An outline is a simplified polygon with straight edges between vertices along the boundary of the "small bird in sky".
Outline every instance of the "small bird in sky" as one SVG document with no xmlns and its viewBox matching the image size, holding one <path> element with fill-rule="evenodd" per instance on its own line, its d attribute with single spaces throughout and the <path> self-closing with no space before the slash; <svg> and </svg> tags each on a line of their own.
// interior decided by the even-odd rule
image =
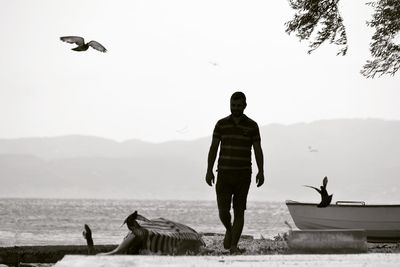
<svg viewBox="0 0 400 267">
<path fill-rule="evenodd" d="M 309 152 L 318 152 L 318 150 L 314 148 L 313 148 L 310 146 L 308 146 Z"/>
<path fill-rule="evenodd" d="M 187 124 L 186 126 L 180 129 L 179 129 L 175 131 L 181 134 L 183 134 L 187 132 L 188 128 Z"/>
<path fill-rule="evenodd" d="M 207 62 L 215 67 L 219 65 L 217 62 L 213 61 L 211 61 Z"/>
<path fill-rule="evenodd" d="M 60 37 L 60 40 L 65 42 L 78 45 L 77 47 L 73 48 L 72 49 L 72 50 L 77 51 L 84 51 L 88 50 L 89 46 L 101 52 L 107 52 L 107 49 L 102 45 L 98 42 L 93 40 L 87 43 L 86 44 L 83 37 L 75 36 L 63 36 L 65 37 Z"/>
</svg>

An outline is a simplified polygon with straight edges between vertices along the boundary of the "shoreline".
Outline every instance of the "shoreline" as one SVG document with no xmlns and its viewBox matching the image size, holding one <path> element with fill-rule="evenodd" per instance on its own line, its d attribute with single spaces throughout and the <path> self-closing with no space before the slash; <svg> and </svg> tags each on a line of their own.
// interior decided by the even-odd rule
<svg viewBox="0 0 400 267">
<path fill-rule="evenodd" d="M 44 266 L 42 267 L 52 266 L 66 255 L 88 255 L 87 245 L 68 245 L 48 246 L 44 246 L 26 246 L 4 247 L 0 247 L 0 264 L 8 264 L 15 265 L 17 261 L 22 263 L 21 266 Z M 270 255 L 285 255 L 289 254 L 288 248 L 285 240 L 279 235 L 274 239 L 255 239 L 251 236 L 244 236 L 239 243 L 239 247 L 247 249 L 242 255 L 247 256 Z M 206 244 L 206 249 L 201 253 L 192 256 L 229 256 L 229 251 L 223 249 L 223 234 L 204 233 L 203 238 Z M 400 242 L 396 243 L 368 243 L 368 254 L 375 253 L 400 253 Z M 107 252 L 113 250 L 118 244 L 111 244 L 107 245 L 94 245 L 95 253 Z"/>
</svg>

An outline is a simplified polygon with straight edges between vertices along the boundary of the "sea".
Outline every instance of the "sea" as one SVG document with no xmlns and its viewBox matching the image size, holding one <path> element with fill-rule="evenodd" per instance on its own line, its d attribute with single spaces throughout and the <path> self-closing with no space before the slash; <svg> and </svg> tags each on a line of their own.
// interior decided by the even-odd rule
<svg viewBox="0 0 400 267">
<path fill-rule="evenodd" d="M 126 225 L 122 225 L 125 218 L 130 214 L 135 211 L 149 219 L 161 217 L 185 224 L 202 233 L 225 233 L 224 229 L 218 217 L 218 211 L 215 201 L 152 200 L 80 199 L 44 199 L 0 198 L 0 247 L 42 245 L 86 245 L 82 232 L 86 223 L 92 229 L 94 244 L 119 244 L 128 232 Z M 243 234 L 252 236 L 256 238 L 273 238 L 288 231 L 289 227 L 285 224 L 285 220 L 294 228 L 294 224 L 284 202 L 255 202 L 249 201 L 247 205 Z"/>
</svg>

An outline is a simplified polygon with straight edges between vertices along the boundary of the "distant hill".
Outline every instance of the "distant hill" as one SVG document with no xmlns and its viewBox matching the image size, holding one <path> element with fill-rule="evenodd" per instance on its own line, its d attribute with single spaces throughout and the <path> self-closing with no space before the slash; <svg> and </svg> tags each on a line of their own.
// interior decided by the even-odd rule
<svg viewBox="0 0 400 267">
<path fill-rule="evenodd" d="M 62 136 L 60 137 L 9 139 L 0 139 L 0 197 L 51 197 L 74 198 L 134 198 L 181 199 L 215 199 L 215 189 L 206 185 L 204 181 L 208 150 L 212 137 L 203 138 L 191 141 L 174 141 L 157 144 L 135 140 L 120 142 L 97 137 L 83 136 Z M 337 119 L 287 125 L 273 124 L 261 127 L 262 143 L 265 159 L 267 184 L 257 189 L 253 181 L 249 198 L 253 200 L 275 200 L 282 201 L 286 199 L 315 202 L 319 201 L 319 196 L 314 190 L 301 186 L 306 185 L 320 186 L 323 176 L 329 177 L 328 191 L 334 194 L 334 200 L 365 200 L 369 202 L 381 202 L 400 203 L 400 187 L 398 182 L 400 171 L 400 121 L 387 121 L 375 119 Z M 254 159 L 254 175 L 257 169 Z"/>
</svg>

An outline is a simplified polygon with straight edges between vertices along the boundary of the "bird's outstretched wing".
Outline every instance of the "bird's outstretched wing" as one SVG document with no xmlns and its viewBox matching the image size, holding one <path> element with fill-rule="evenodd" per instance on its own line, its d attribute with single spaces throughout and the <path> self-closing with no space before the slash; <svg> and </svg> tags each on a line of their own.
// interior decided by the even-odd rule
<svg viewBox="0 0 400 267">
<path fill-rule="evenodd" d="M 84 44 L 84 38 L 77 36 L 63 36 L 65 37 L 60 37 L 60 40 L 68 43 L 75 44 L 79 45 L 80 46 Z"/>
<path fill-rule="evenodd" d="M 323 180 L 323 187 L 326 188 L 328 181 L 328 179 L 326 175 Z"/>
<path fill-rule="evenodd" d="M 321 193 L 321 190 L 315 187 L 306 185 L 303 185 L 303 186 L 315 189 L 317 191 L 320 193 Z"/>
<path fill-rule="evenodd" d="M 102 45 L 96 41 L 93 41 L 93 40 L 89 42 L 88 45 L 97 50 L 103 52 L 107 52 L 107 49 Z"/>
</svg>

